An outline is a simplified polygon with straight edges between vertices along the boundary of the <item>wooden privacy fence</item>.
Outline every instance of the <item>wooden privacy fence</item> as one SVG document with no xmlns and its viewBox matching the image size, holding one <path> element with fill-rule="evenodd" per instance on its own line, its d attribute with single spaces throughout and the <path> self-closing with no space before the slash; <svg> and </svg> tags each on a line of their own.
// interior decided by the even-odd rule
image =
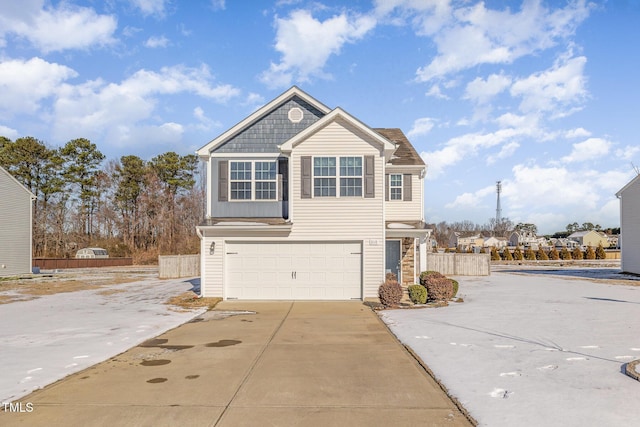
<svg viewBox="0 0 640 427">
<path fill-rule="evenodd" d="M 40 268 L 42 270 L 58 269 L 81 268 L 109 267 L 120 266 L 129 266 L 134 264 L 132 258 L 121 258 L 116 258 L 45 258 L 33 258 L 31 266 Z"/>
<path fill-rule="evenodd" d="M 442 274 L 447 275 L 470 276 L 483 276 L 490 275 L 490 254 L 474 254 L 452 253 L 427 253 L 427 270 L 440 272 Z"/>
<path fill-rule="evenodd" d="M 168 255 L 164 256 L 159 256 L 159 278 L 163 279 L 172 278 L 189 277 L 200 276 L 200 255 Z"/>
</svg>

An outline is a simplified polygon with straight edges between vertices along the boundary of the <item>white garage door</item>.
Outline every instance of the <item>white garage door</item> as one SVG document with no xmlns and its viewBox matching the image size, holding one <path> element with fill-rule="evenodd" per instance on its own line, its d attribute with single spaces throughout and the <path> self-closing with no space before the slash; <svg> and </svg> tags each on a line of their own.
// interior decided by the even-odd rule
<svg viewBox="0 0 640 427">
<path fill-rule="evenodd" d="M 226 260 L 226 298 L 250 299 L 313 300 L 344 300 L 361 298 L 362 256 L 361 244 L 350 242 L 315 242 L 311 243 L 257 242 L 229 242 L 225 244 Z"/>
</svg>

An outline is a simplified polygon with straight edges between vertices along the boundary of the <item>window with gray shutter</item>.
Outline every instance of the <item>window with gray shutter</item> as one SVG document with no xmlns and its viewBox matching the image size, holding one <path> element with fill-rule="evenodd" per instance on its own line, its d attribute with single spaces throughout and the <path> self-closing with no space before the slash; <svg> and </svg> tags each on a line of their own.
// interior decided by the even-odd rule
<svg viewBox="0 0 640 427">
<path fill-rule="evenodd" d="M 228 201 L 228 161 L 224 160 L 218 161 L 218 201 Z"/>
<path fill-rule="evenodd" d="M 364 198 L 375 198 L 375 156 L 365 156 L 364 161 L 365 161 L 364 180 Z"/>
<path fill-rule="evenodd" d="M 403 200 L 406 201 L 411 201 L 412 199 L 412 178 L 411 174 L 405 174 L 403 177 Z"/>
<path fill-rule="evenodd" d="M 311 156 L 301 156 L 301 198 L 312 198 L 312 167 Z"/>
</svg>

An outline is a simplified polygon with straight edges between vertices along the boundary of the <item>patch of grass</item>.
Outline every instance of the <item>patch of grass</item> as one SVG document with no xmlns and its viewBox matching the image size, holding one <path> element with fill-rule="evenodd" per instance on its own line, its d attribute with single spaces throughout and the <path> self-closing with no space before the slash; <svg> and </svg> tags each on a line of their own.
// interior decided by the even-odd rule
<svg viewBox="0 0 640 427">
<path fill-rule="evenodd" d="M 198 295 L 193 292 L 189 291 L 170 298 L 165 302 L 165 304 L 177 306 L 186 309 L 203 308 L 207 308 L 207 310 L 213 309 L 223 298 L 213 297 L 198 298 Z"/>
</svg>

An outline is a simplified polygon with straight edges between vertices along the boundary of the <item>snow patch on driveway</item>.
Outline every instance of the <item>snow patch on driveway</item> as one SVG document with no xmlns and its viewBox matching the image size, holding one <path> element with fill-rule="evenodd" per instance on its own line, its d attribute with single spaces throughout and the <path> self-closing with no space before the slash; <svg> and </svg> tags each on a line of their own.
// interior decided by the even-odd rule
<svg viewBox="0 0 640 427">
<path fill-rule="evenodd" d="M 640 287 L 599 283 L 571 276 L 503 273 L 499 272 L 483 278 L 457 277 L 464 303 L 436 309 L 388 310 L 380 312 L 381 317 L 400 341 L 411 348 L 429 367 L 436 376 L 482 426 L 541 426 L 629 425 L 640 420 L 640 405 L 630 404 L 629 397 L 639 395 L 638 382 L 624 374 L 624 368 L 640 345 Z"/>
<path fill-rule="evenodd" d="M 189 280 L 183 279 L 164 280 L 148 279 L 89 290 L 40 296 L 36 299 L 0 305 L 0 316 L 4 321 L 0 333 L 0 364 L 2 371 L 0 378 L 0 402 L 14 401 L 57 380 L 115 356 L 140 343 L 188 321 L 206 310 L 175 310 L 164 303 L 168 298 L 190 290 L 193 286 Z M 104 293 L 107 288 L 118 289 L 113 293 Z"/>
</svg>

